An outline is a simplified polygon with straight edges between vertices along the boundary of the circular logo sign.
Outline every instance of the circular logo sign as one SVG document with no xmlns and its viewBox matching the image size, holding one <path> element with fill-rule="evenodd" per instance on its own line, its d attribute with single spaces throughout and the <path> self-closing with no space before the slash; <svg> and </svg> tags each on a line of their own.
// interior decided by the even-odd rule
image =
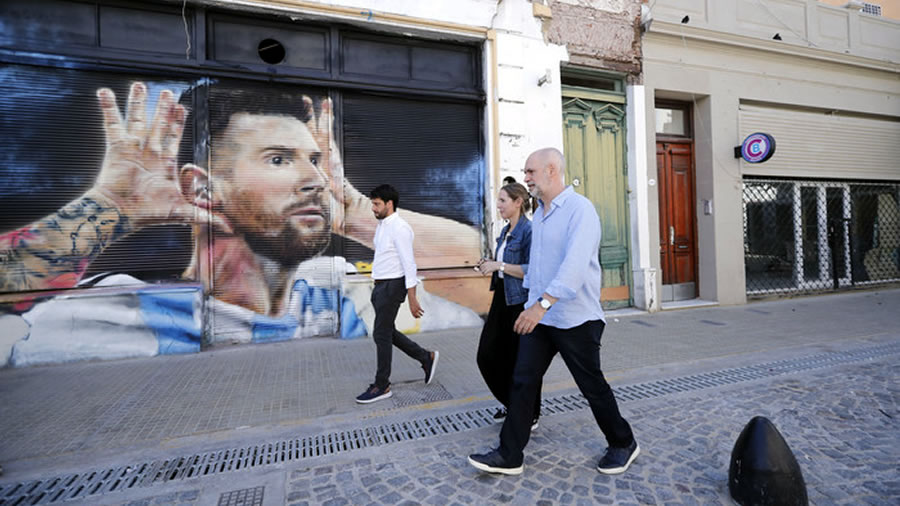
<svg viewBox="0 0 900 506">
<path fill-rule="evenodd" d="M 759 163 L 764 162 L 771 158 L 775 151 L 775 139 L 766 133 L 757 132 L 750 135 L 744 140 L 741 146 L 741 155 L 743 159 L 749 163 Z"/>
</svg>

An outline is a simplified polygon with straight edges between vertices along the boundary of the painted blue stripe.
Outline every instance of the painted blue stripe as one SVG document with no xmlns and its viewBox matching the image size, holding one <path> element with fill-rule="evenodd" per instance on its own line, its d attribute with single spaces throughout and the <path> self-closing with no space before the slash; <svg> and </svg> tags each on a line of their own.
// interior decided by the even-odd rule
<svg viewBox="0 0 900 506">
<path fill-rule="evenodd" d="M 176 292 L 138 291 L 138 296 L 144 323 L 155 332 L 158 343 L 158 351 L 159 355 L 170 354 L 196 353 L 200 351 L 202 331 L 199 317 L 195 319 L 195 311 L 199 306 L 200 288 L 192 290 L 180 290 Z"/>
<path fill-rule="evenodd" d="M 364 337 L 368 334 L 365 324 L 356 311 L 355 305 L 352 300 L 346 297 L 342 297 L 341 320 L 341 338 L 346 339 Z"/>
</svg>

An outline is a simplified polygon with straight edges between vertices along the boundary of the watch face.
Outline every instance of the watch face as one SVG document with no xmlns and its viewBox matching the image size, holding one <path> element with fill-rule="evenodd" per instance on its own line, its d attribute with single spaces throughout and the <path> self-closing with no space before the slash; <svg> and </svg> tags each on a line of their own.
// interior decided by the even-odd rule
<svg viewBox="0 0 900 506">
<path fill-rule="evenodd" d="M 547 300 L 542 298 L 540 300 L 539 298 L 539 303 L 543 309 L 549 309 L 551 305 L 551 303 Z"/>
</svg>

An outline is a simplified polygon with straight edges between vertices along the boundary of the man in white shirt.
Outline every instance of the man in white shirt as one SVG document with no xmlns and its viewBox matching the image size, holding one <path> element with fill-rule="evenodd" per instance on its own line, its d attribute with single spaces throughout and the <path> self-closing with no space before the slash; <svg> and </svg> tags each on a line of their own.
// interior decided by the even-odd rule
<svg viewBox="0 0 900 506">
<path fill-rule="evenodd" d="M 374 240 L 375 253 L 372 269 L 372 275 L 375 285 L 370 299 L 376 312 L 373 334 L 377 355 L 377 368 L 375 382 L 356 398 L 357 403 L 366 404 L 391 397 L 390 380 L 393 345 L 422 364 L 427 385 L 434 377 L 439 356 L 438 351 L 427 351 L 395 328 L 395 319 L 400 306 L 408 295 L 410 312 L 415 319 L 425 314 L 416 297 L 416 266 L 413 250 L 414 233 L 406 221 L 396 213 L 399 201 L 399 193 L 392 186 L 385 184 L 377 187 L 370 192 L 373 213 L 379 222 L 376 228 Z"/>
</svg>

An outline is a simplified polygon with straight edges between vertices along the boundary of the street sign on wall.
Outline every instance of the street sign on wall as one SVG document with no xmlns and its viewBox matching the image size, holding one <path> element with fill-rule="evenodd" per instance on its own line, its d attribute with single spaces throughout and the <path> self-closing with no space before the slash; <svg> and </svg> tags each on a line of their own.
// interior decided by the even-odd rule
<svg viewBox="0 0 900 506">
<path fill-rule="evenodd" d="M 741 145 L 734 148 L 735 154 L 735 158 L 742 158 L 749 163 L 761 163 L 767 161 L 774 155 L 776 144 L 774 138 L 770 135 L 762 132 L 758 132 L 747 136 Z"/>
</svg>

